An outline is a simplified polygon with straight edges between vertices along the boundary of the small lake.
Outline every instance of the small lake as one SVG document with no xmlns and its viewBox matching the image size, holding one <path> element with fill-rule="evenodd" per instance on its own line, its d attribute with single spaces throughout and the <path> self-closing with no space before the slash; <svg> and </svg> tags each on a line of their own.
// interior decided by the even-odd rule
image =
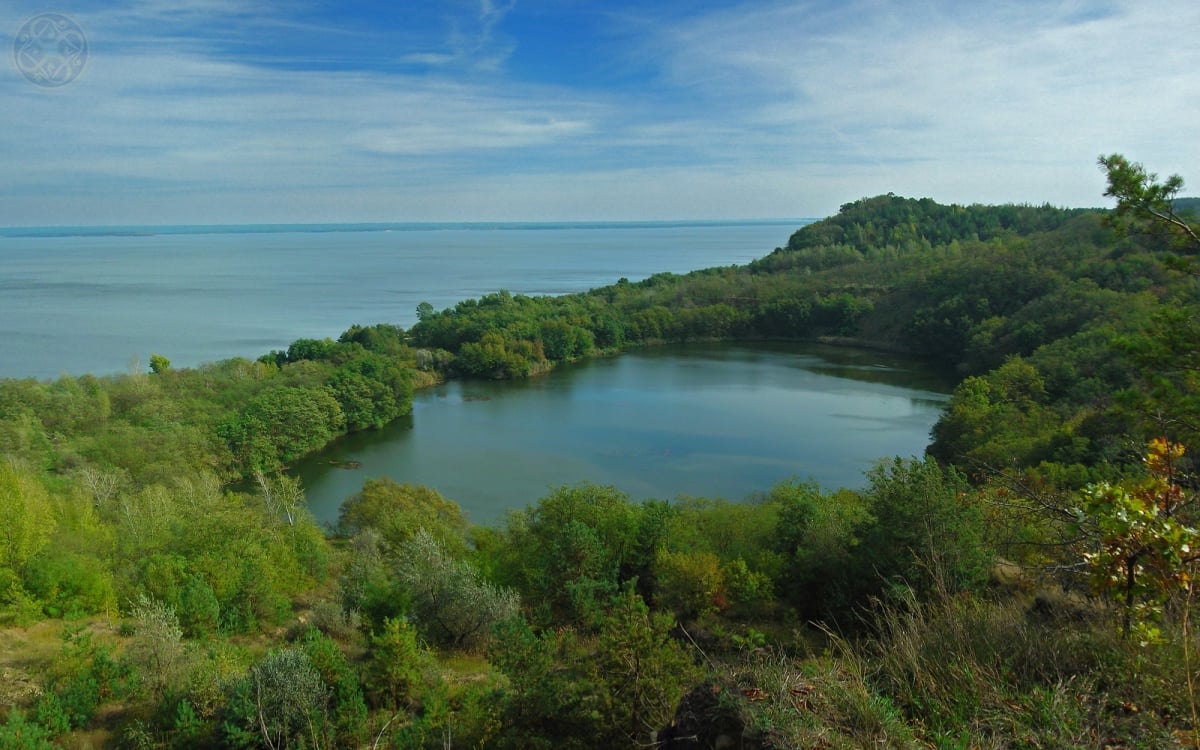
<svg viewBox="0 0 1200 750">
<path fill-rule="evenodd" d="M 349 436 L 295 467 L 307 491 L 309 506 L 320 521 L 335 522 L 342 501 L 359 490 L 366 478 L 386 476 L 398 481 L 430 486 L 461 505 L 474 523 L 495 523 L 509 509 L 525 507 L 559 485 L 586 482 L 615 486 L 635 499 L 675 499 L 681 495 L 742 499 L 791 477 L 814 479 L 827 488 L 863 486 L 865 472 L 882 457 L 921 455 L 952 386 L 916 361 L 888 354 L 814 345 L 768 343 L 687 345 L 645 349 L 559 368 L 547 375 L 518 382 L 456 381 L 417 393 L 412 414 L 379 431 Z M 361 465 L 353 469 L 337 466 L 350 461 Z"/>
</svg>

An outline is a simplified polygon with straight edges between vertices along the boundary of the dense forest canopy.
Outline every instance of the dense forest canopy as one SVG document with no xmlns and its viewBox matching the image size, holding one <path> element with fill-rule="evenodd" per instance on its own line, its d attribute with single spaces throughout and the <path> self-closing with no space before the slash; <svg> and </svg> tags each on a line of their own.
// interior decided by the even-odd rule
<svg viewBox="0 0 1200 750">
<path fill-rule="evenodd" d="M 855 200 L 752 264 L 649 277 L 555 298 L 495 293 L 439 311 L 424 303 L 410 331 L 389 324 L 351 326 L 338 340 L 297 340 L 287 350 L 180 370 L 156 354 L 147 373 L 0 381 L 0 709 L 0 748 L 97 745 L 131 747 L 717 747 L 1087 747 L 1195 745 L 1194 644 L 1189 622 L 1197 544 L 1194 467 L 1200 417 L 1194 200 L 1180 199 L 1181 178 L 1162 180 L 1116 154 L 1102 158 L 1114 211 L 1029 206 L 958 206 L 888 195 Z M 924 458 L 882 458 L 860 491 L 790 481 L 754 498 L 665 498 L 636 504 L 614 488 L 586 484 L 558 488 L 489 528 L 475 527 L 437 490 L 373 477 L 344 506 L 336 530 L 317 528 L 286 465 L 347 432 L 379 428 L 410 410 L 413 390 L 447 377 L 519 378 L 568 361 L 663 341 L 779 339 L 823 340 L 919 353 L 960 378 Z"/>
</svg>

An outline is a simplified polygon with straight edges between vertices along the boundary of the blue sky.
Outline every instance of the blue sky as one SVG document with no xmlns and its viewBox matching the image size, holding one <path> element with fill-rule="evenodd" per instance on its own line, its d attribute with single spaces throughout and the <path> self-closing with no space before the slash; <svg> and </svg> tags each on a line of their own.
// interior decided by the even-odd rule
<svg viewBox="0 0 1200 750">
<path fill-rule="evenodd" d="M 707 0 L 637 3 L 618 0 L 437 0 L 360 3 L 317 0 L 55 0 L 7 0 L 0 8 L 6 65 L 0 66 L 0 165 L 0 225 L 38 225 L 479 220 L 703 219 L 826 216 L 846 201 L 886 192 L 950 202 L 1023 202 L 1075 206 L 1105 205 L 1097 155 L 1116 151 L 1200 187 L 1200 46 L 1190 40 L 1200 25 L 1200 3 L 1190 0 L 728 2 Z M 82 77 L 59 89 L 40 88 L 23 79 L 12 56 L 13 37 L 26 19 L 46 11 L 63 12 L 83 26 L 91 46 Z"/>
</svg>

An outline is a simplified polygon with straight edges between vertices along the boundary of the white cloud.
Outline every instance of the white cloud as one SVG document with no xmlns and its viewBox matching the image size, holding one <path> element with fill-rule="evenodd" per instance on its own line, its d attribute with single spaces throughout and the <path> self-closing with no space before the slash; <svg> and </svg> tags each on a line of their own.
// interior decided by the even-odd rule
<svg viewBox="0 0 1200 750">
<path fill-rule="evenodd" d="M 1093 168 L 1099 152 L 1127 148 L 1132 157 L 1148 161 L 1168 160 L 1197 124 L 1200 47 L 1180 42 L 1178 28 L 1200 28 L 1200 6 L 1190 2 L 1105 4 L 1076 2 L 968 4 L 941 2 L 918 4 L 861 0 L 837 6 L 787 3 L 747 6 L 700 19 L 667 32 L 671 81 L 700 89 L 714 102 L 724 97 L 741 110 L 740 122 L 749 136 L 759 127 L 788 129 L 785 141 L 799 161 L 822 159 L 831 166 L 857 161 L 871 163 L 922 193 L 939 190 L 958 193 L 957 200 L 1088 200 L 1093 185 L 1075 183 L 1073 189 L 1020 177 L 1021 170 Z"/>
<path fill-rule="evenodd" d="M 889 191 L 959 202 L 1022 201 L 1083 205 L 1102 204 L 1103 180 L 1093 161 L 1102 152 L 1121 151 L 1163 174 L 1177 172 L 1200 183 L 1200 155 L 1190 144 L 1200 122 L 1200 47 L 1180 41 L 1179 29 L 1200 28 L 1200 5 L 1182 0 L 1103 2 L 904 3 L 874 0 L 833 3 L 760 2 L 679 20 L 623 18 L 613 29 L 637 38 L 623 64 L 643 67 L 651 80 L 635 88 L 575 88 L 514 79 L 503 64 L 520 40 L 505 38 L 503 21 L 515 6 L 486 0 L 447 4 L 445 33 L 422 44 L 396 43 L 393 66 L 373 70 L 331 69 L 300 46 L 268 61 L 227 42 L 235 36 L 313 32 L 312 25 L 234 0 L 139 0 L 123 7 L 79 14 L 95 45 L 85 77 L 62 90 L 37 89 L 12 72 L 0 78 L 0 102 L 8 127 L 0 130 L 7 179 L 0 187 L 0 224 L 117 222 L 734 217 L 826 214 L 850 199 Z M 0 9 L 0 24 L 20 24 L 26 7 Z"/>
</svg>

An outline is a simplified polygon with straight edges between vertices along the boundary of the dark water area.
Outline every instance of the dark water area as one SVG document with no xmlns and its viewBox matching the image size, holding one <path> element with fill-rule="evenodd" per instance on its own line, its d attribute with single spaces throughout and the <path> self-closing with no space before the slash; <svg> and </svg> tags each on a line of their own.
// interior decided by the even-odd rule
<svg viewBox="0 0 1200 750">
<path fill-rule="evenodd" d="M 430 486 L 461 505 L 474 523 L 493 523 L 508 510 L 529 505 L 558 485 L 588 482 L 615 486 L 635 499 L 674 499 L 681 495 L 743 499 L 788 478 L 813 479 L 826 488 L 863 486 L 865 472 L 882 457 L 921 455 L 952 386 L 919 362 L 889 354 L 815 345 L 763 343 L 687 345 L 645 349 L 559 368 L 544 376 L 516 382 L 456 381 L 417 393 L 412 415 L 380 431 L 349 436 L 294 468 L 306 488 L 310 508 L 321 522 L 334 522 L 341 503 L 373 476 Z"/>
</svg>

